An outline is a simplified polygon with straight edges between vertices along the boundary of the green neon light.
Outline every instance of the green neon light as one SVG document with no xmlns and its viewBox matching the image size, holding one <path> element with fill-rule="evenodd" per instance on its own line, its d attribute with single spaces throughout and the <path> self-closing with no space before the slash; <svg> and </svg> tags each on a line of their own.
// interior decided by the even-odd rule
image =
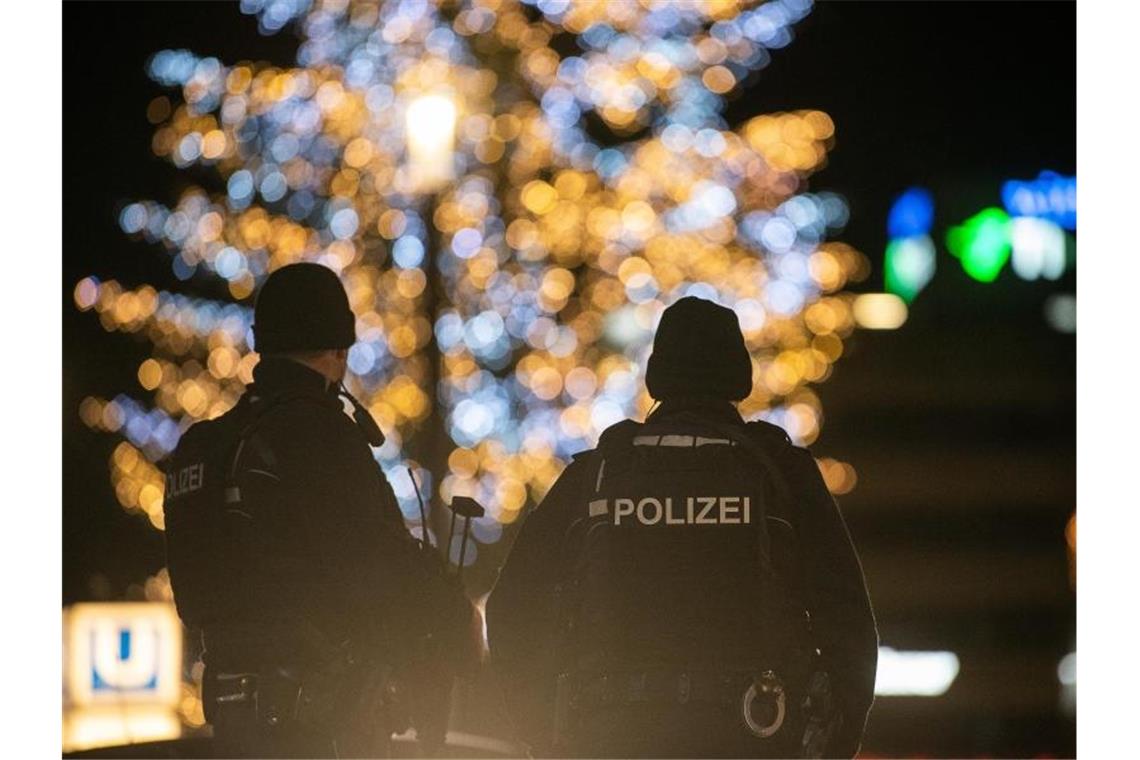
<svg viewBox="0 0 1140 760">
<path fill-rule="evenodd" d="M 978 281 L 988 283 L 995 280 L 1010 257 L 1010 222 L 1008 214 L 996 207 L 988 207 L 959 225 L 948 230 L 946 241 L 950 252 L 960 259 L 967 274 Z"/>
<path fill-rule="evenodd" d="M 908 303 L 912 302 L 915 297 L 931 280 L 935 272 L 935 251 L 933 243 L 927 234 L 892 240 L 887 247 L 884 258 L 884 282 L 886 291 L 897 295 Z"/>
</svg>

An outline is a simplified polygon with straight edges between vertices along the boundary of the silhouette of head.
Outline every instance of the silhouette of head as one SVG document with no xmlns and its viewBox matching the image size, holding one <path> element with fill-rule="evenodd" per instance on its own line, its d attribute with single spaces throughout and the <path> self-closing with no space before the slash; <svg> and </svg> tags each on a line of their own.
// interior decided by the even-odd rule
<svg viewBox="0 0 1140 760">
<path fill-rule="evenodd" d="M 253 330 L 256 350 L 263 355 L 278 355 L 300 362 L 321 373 L 332 384 L 340 383 L 347 369 L 347 350 L 355 341 L 355 318 L 340 280 L 330 268 L 312 263 L 298 263 L 285 266 L 273 272 L 261 288 L 255 306 Z"/>
<path fill-rule="evenodd" d="M 256 349 L 263 354 L 330 349 L 348 349 L 355 341 L 355 320 L 344 289 L 336 274 L 327 267 L 312 263 L 298 263 L 285 266 L 273 272 L 263 285 L 256 300 L 253 329 Z"/>
<path fill-rule="evenodd" d="M 650 395 L 657 400 L 701 396 L 737 401 L 749 396 L 752 385 L 752 366 L 736 314 L 731 310 L 709 301 L 693 297 L 684 297 L 663 311 L 654 340 L 653 350 L 648 362 L 646 384 Z"/>
</svg>

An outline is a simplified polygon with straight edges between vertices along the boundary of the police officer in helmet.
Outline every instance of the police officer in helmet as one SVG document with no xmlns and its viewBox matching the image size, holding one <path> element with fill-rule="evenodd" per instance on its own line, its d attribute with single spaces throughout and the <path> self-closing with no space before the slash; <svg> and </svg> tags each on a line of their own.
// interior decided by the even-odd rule
<svg viewBox="0 0 1140 760">
<path fill-rule="evenodd" d="M 398 670 L 425 637 L 452 641 L 446 650 L 467 656 L 472 609 L 458 587 L 445 581 L 405 527 L 394 495 L 368 448 L 383 441 L 377 426 L 342 387 L 348 351 L 355 339 L 354 317 L 338 276 L 323 266 L 303 262 L 278 269 L 265 281 L 256 301 L 253 332 L 260 359 L 253 372 L 254 380 L 235 406 L 223 416 L 191 426 L 166 465 L 165 517 L 168 562 L 177 609 L 188 627 L 201 631 L 205 650 L 204 709 L 221 756 L 286 757 L 384 756 L 390 734 L 406 727 L 406 713 L 398 698 Z M 355 420 L 346 414 L 344 396 L 355 409 Z"/>
<path fill-rule="evenodd" d="M 660 403 L 643 424 L 627 420 L 604 431 L 597 448 L 576 456 L 541 504 L 526 519 L 486 607 L 491 657 L 519 733 L 539 754 L 604 757 L 658 756 L 851 757 L 857 752 L 873 695 L 877 656 L 877 632 L 860 565 L 843 520 L 808 450 L 793 446 L 782 429 L 763 422 L 744 423 L 733 403 L 751 392 L 751 362 L 734 312 L 710 302 L 687 296 L 664 310 L 645 377 L 649 394 Z"/>
</svg>

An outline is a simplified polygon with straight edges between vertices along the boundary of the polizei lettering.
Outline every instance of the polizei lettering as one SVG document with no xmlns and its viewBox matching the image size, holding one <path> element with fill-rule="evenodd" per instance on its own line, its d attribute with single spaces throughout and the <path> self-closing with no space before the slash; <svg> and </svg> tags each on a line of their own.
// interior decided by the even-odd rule
<svg viewBox="0 0 1140 760">
<path fill-rule="evenodd" d="M 170 499 L 201 489 L 203 485 L 204 475 L 204 463 L 200 462 L 180 469 L 166 475 L 164 498 Z"/>
<path fill-rule="evenodd" d="M 695 496 L 676 501 L 671 497 L 662 498 L 646 497 L 641 499 L 617 498 L 613 500 L 612 521 L 615 526 L 634 521 L 646 526 L 657 525 L 735 525 L 751 523 L 750 496 Z M 594 502 L 590 506 L 590 514 L 594 516 L 609 512 L 608 506 Z"/>
</svg>

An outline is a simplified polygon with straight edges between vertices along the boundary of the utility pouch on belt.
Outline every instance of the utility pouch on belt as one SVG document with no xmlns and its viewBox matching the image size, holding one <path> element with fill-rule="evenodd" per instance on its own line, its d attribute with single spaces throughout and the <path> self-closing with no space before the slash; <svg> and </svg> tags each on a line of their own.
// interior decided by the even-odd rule
<svg viewBox="0 0 1140 760">
<path fill-rule="evenodd" d="M 337 732 L 358 720 L 379 721 L 383 716 L 383 710 L 388 701 L 387 689 L 392 685 L 388 668 L 358 661 L 349 648 L 345 646 L 339 648 L 333 658 L 321 666 L 306 673 L 300 685 L 298 696 L 296 718 L 299 723 L 327 731 Z"/>
<path fill-rule="evenodd" d="M 256 681 L 256 689 L 254 702 L 256 718 L 259 724 L 274 727 L 297 722 L 300 711 L 301 684 L 296 675 L 286 668 L 266 668 L 259 672 Z"/>
<path fill-rule="evenodd" d="M 320 666 L 302 671 L 291 667 L 265 666 L 256 673 L 218 674 L 213 700 L 219 706 L 229 703 L 242 703 L 250 706 L 256 721 L 262 725 L 272 728 L 288 724 L 300 725 L 326 733 L 338 733 L 351 725 L 383 723 L 394 696 L 395 685 L 387 667 L 357 662 L 347 647 L 339 647 L 334 657 Z"/>
<path fill-rule="evenodd" d="M 805 725 L 802 739 L 800 756 L 804 758 L 822 758 L 832 738 L 842 727 L 842 715 L 834 706 L 828 673 L 818 670 L 809 678 L 808 686 L 802 705 L 802 710 L 805 717 Z"/>
</svg>

